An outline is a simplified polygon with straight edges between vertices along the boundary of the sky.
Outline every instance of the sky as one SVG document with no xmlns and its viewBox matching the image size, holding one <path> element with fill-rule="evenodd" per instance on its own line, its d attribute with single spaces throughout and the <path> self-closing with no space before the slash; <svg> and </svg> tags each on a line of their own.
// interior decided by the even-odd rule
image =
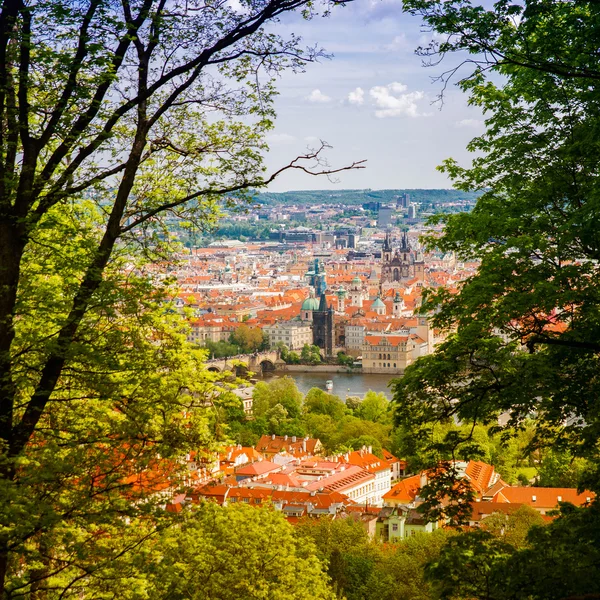
<svg viewBox="0 0 600 600">
<path fill-rule="evenodd" d="M 339 173 L 334 182 L 296 172 L 288 172 L 276 180 L 268 189 L 274 192 L 305 189 L 392 188 L 450 188 L 452 182 L 435 168 L 445 159 L 451 157 L 468 166 L 472 157 L 465 149 L 468 142 L 483 131 L 483 119 L 479 108 L 468 106 L 466 96 L 453 85 L 446 90 L 443 107 L 435 103 L 443 84 L 432 80 L 459 60 L 456 56 L 447 57 L 444 63 L 435 67 L 425 67 L 414 49 L 432 39 L 433 34 L 424 30 L 420 18 L 403 13 L 401 0 L 355 0 L 344 7 L 334 7 L 330 17 L 303 21 L 299 15 L 287 15 L 274 29 L 284 37 L 293 33 L 301 36 L 306 46 L 317 44 L 333 55 L 331 59 L 308 65 L 304 74 L 285 73 L 276 84 L 280 93 L 276 101 L 277 120 L 275 130 L 267 137 L 271 150 L 267 158 L 268 169 L 275 170 L 323 140 L 334 148 L 326 153 L 329 164 L 334 168 L 367 159 L 367 169 Z"/>
</svg>

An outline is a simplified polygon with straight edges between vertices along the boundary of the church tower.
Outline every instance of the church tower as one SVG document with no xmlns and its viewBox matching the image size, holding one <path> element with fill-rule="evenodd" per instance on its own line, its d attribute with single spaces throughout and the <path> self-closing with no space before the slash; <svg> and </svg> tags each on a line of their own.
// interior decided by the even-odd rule
<svg viewBox="0 0 600 600">
<path fill-rule="evenodd" d="M 384 241 L 382 249 L 382 259 L 383 263 L 389 263 L 392 259 L 392 250 L 391 237 L 389 232 L 387 232 Z"/>
<path fill-rule="evenodd" d="M 312 312 L 313 330 L 313 343 L 320 348 L 324 350 L 326 356 L 332 356 L 333 352 L 334 338 L 334 311 L 333 307 L 328 307 L 325 293 L 321 294 L 318 310 Z"/>
<path fill-rule="evenodd" d="M 393 316 L 398 317 L 400 317 L 402 311 L 404 307 L 404 303 L 403 300 L 398 291 L 397 291 L 394 298 L 393 303 Z"/>
</svg>

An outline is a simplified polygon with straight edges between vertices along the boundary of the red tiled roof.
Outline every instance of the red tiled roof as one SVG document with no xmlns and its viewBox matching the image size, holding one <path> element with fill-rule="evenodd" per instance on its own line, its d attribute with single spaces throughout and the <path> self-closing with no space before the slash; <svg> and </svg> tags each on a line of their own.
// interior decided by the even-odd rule
<svg viewBox="0 0 600 600">
<path fill-rule="evenodd" d="M 420 475 L 415 475 L 399 482 L 386 493 L 382 497 L 384 501 L 392 501 L 407 504 L 414 501 L 420 488 Z"/>
<path fill-rule="evenodd" d="M 595 496 L 594 492 L 586 491 L 579 494 L 575 488 L 553 488 L 531 487 L 505 487 L 492 499 L 496 502 L 523 503 L 535 508 L 553 509 L 557 507 L 560 502 L 569 502 L 577 506 L 582 506 L 588 504 Z"/>
</svg>

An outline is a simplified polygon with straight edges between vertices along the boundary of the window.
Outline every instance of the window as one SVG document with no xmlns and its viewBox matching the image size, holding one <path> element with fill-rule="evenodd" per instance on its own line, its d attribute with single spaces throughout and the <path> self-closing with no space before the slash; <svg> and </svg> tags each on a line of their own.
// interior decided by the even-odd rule
<svg viewBox="0 0 600 600">
<path fill-rule="evenodd" d="M 392 524 L 392 531 L 397 532 L 398 530 L 398 524 Z"/>
</svg>

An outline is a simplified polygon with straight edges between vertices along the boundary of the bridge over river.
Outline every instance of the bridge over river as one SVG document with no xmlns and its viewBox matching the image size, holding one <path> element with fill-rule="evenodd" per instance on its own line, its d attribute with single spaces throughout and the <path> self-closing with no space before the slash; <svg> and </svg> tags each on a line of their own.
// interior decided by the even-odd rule
<svg viewBox="0 0 600 600">
<path fill-rule="evenodd" d="M 248 371 L 261 375 L 276 370 L 276 363 L 281 362 L 279 351 L 273 350 L 251 354 L 244 354 L 223 358 L 211 359 L 206 361 L 207 369 L 210 371 L 220 372 L 229 371 L 238 375 L 242 375 Z"/>
</svg>

